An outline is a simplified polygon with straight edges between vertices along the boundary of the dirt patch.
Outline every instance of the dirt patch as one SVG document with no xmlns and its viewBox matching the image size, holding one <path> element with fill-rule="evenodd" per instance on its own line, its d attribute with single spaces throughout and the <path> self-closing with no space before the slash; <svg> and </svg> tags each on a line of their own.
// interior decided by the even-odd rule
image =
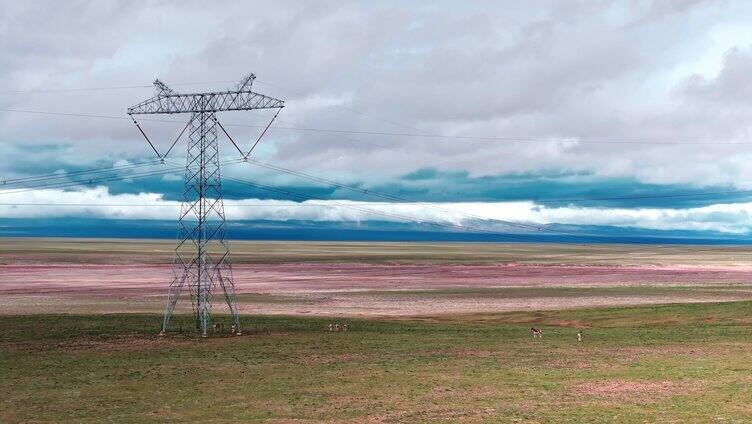
<svg viewBox="0 0 752 424">
<path fill-rule="evenodd" d="M 293 362 L 306 365 L 315 364 L 329 364 L 362 361 L 368 358 L 368 355 L 358 354 L 341 354 L 337 355 L 312 355 L 304 357 L 294 358 Z"/>
<path fill-rule="evenodd" d="M 148 350 L 159 348 L 194 345 L 196 340 L 182 340 L 166 337 L 165 338 L 157 337 L 133 336 L 135 337 L 120 337 L 112 339 L 104 340 L 76 339 L 56 344 L 56 348 L 68 351 L 110 352 L 118 352 Z"/>
<path fill-rule="evenodd" d="M 588 396 L 610 400 L 638 402 L 643 403 L 654 402 L 678 394 L 684 394 L 699 390 L 701 386 L 698 382 L 688 383 L 681 383 L 668 380 L 659 381 L 637 380 L 608 380 L 608 381 L 580 383 L 571 387 L 571 392 L 579 396 Z"/>
<path fill-rule="evenodd" d="M 722 343 L 718 343 L 703 345 L 667 345 L 646 347 L 640 346 L 627 346 L 618 348 L 599 348 L 591 351 L 595 354 L 614 357 L 622 362 L 629 363 L 657 357 L 672 358 L 682 358 L 693 359 L 714 356 L 749 352 L 752 347 L 750 343 L 743 342 L 733 343 Z"/>
<path fill-rule="evenodd" d="M 36 350 L 42 349 L 67 352 L 69 353 L 88 352 L 113 352 L 111 353 L 138 351 L 181 346 L 186 346 L 196 344 L 196 340 L 184 339 L 179 339 L 168 337 L 163 338 L 143 336 L 125 336 L 107 339 L 94 339 L 83 337 L 52 343 L 46 340 L 14 342 L 7 342 L 3 344 L 3 348 L 9 351 Z"/>
<path fill-rule="evenodd" d="M 496 408 L 487 407 L 471 410 L 450 409 L 423 410 L 412 412 L 397 412 L 373 415 L 362 419 L 356 419 L 349 422 L 357 423 L 399 423 L 422 422 L 446 422 L 450 423 L 463 422 L 478 422 L 493 416 L 496 414 Z"/>
<path fill-rule="evenodd" d="M 418 354 L 428 356 L 446 356 L 454 358 L 491 358 L 499 353 L 495 351 L 466 348 L 462 348 L 460 349 L 440 349 L 419 351 Z"/>
</svg>

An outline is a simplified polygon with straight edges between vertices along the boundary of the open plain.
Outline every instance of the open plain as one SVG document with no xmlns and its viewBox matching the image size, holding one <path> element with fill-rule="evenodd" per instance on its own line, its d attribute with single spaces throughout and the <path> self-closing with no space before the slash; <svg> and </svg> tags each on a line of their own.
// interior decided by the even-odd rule
<svg viewBox="0 0 752 424">
<path fill-rule="evenodd" d="M 202 341 L 192 330 L 190 301 L 184 298 L 170 334 L 157 338 L 169 272 L 171 242 L 139 240 L 1 239 L 0 244 L 0 422 L 498 422 L 747 422 L 752 418 L 750 382 L 752 378 L 752 255 L 746 247 L 611 245 L 326 243 L 233 243 L 234 270 L 245 335 L 236 338 L 220 334 Z M 329 323 L 349 323 L 349 332 L 328 332 Z M 542 339 L 531 338 L 530 326 L 544 329 Z M 218 322 L 229 322 L 217 301 Z M 577 342 L 576 332 L 583 331 L 584 341 Z"/>
<path fill-rule="evenodd" d="M 317 315 L 338 315 L 355 317 L 412 316 L 600 306 L 752 300 L 752 265 L 752 255 L 744 247 L 633 246 L 627 245 L 485 244 L 314 243 L 237 242 L 233 246 L 234 277 L 241 311 L 248 314 Z M 39 313 L 73 313 L 160 312 L 170 275 L 171 241 L 108 240 L 6 239 L 0 243 L 0 296 L 0 314 Z M 183 310 L 191 305 L 186 299 Z"/>
</svg>

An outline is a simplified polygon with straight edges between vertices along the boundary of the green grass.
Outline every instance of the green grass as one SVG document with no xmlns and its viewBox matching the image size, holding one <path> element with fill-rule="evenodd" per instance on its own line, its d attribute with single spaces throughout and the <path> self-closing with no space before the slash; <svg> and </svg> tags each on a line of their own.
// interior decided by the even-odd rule
<svg viewBox="0 0 752 424">
<path fill-rule="evenodd" d="M 405 320 L 347 320 L 351 331 L 342 334 L 323 331 L 332 318 L 243 317 L 248 336 L 199 339 L 191 331 L 191 317 L 179 316 L 174 327 L 185 330 L 162 339 L 155 336 L 161 317 L 153 315 L 106 315 L 90 316 L 44 315 L 4 317 L 0 324 L 0 422 L 245 422 L 302 420 L 306 422 L 628 422 L 747 422 L 752 419 L 752 333 L 749 328 L 752 302 L 485 314 Z M 544 339 L 532 340 L 529 330 L 531 324 L 544 329 Z M 577 329 L 585 328 L 585 342 L 577 343 L 575 334 Z"/>
</svg>

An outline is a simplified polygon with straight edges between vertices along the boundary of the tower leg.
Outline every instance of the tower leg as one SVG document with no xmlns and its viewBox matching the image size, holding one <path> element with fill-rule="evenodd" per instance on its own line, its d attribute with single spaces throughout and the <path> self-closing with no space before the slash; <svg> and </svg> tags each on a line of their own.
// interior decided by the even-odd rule
<svg viewBox="0 0 752 424">
<path fill-rule="evenodd" d="M 174 278 L 169 287 L 162 329 L 161 334 L 163 334 L 167 331 L 173 312 L 181 291 L 186 279 L 186 274 L 183 274 L 183 276 L 179 278 Z"/>
<path fill-rule="evenodd" d="M 227 305 L 230 310 L 235 330 L 235 335 L 240 335 L 242 334 L 237 307 L 235 292 L 231 269 L 228 263 L 227 272 L 230 278 L 226 279 L 218 268 L 217 270 L 218 280 L 223 291 Z"/>
</svg>

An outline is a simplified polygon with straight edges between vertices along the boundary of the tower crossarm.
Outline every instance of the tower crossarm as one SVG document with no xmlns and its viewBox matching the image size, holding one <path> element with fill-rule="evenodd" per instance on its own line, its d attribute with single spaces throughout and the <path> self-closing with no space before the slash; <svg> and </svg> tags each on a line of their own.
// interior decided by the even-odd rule
<svg viewBox="0 0 752 424">
<path fill-rule="evenodd" d="M 127 113 L 132 115 L 139 114 L 166 114 L 212 112 L 280 108 L 284 107 L 284 101 L 250 91 L 223 91 L 215 92 L 180 94 L 171 94 L 161 93 L 127 109 Z"/>
</svg>

